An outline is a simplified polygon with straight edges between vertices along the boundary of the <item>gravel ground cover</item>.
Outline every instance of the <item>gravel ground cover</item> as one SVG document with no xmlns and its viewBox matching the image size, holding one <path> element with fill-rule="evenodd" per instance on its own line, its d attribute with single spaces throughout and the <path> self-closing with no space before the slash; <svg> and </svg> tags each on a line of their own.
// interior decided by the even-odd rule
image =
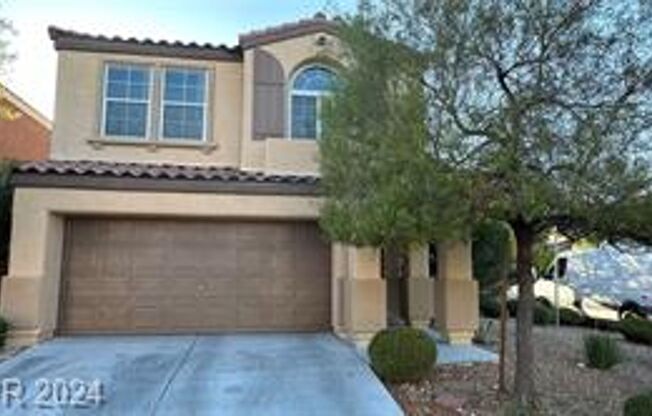
<svg viewBox="0 0 652 416">
<path fill-rule="evenodd" d="M 638 345 L 627 342 L 617 333 L 599 332 L 617 338 L 624 354 L 624 361 L 610 370 L 604 371 L 587 368 L 584 362 L 583 349 L 583 337 L 596 331 L 587 328 L 550 326 L 546 327 L 535 327 L 534 332 L 536 363 L 536 380 L 539 415 L 613 416 L 622 414 L 623 403 L 629 396 L 652 388 L 652 347 Z M 497 398 L 497 364 L 475 364 L 438 366 L 427 379 L 417 383 L 389 384 L 389 389 L 408 415 L 502 415 L 506 405 Z M 515 329 L 513 320 L 508 329 L 510 342 L 508 346 L 507 370 L 508 378 L 512 377 L 515 351 L 513 342 Z"/>
</svg>

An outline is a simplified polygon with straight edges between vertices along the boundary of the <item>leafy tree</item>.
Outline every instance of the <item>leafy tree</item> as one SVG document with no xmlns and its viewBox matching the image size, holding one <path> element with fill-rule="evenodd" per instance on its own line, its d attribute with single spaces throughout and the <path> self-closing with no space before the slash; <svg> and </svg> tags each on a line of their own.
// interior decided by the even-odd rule
<svg viewBox="0 0 652 416">
<path fill-rule="evenodd" d="M 534 245 L 553 228 L 576 236 L 594 234 L 609 238 L 650 241 L 650 215 L 641 218 L 641 212 L 650 213 L 652 101 L 652 6 L 645 1 L 556 0 L 383 0 L 361 1 L 357 14 L 342 20 L 341 35 L 349 64 L 342 72 L 342 84 L 325 112 L 325 136 L 321 143 L 323 185 L 328 197 L 324 209 L 323 225 L 335 240 L 384 246 L 388 241 L 427 241 L 465 236 L 472 225 L 490 217 L 510 224 L 517 244 L 516 272 L 519 288 L 515 393 L 519 405 L 530 405 L 534 399 L 532 326 L 534 301 L 532 269 Z"/>
<path fill-rule="evenodd" d="M 538 241 L 533 248 L 533 265 L 539 276 L 543 275 L 548 271 L 548 267 L 551 265 L 555 258 L 556 253 L 554 248 L 549 245 L 544 241 Z"/>
<path fill-rule="evenodd" d="M 472 233 L 473 273 L 474 277 L 479 283 L 481 291 L 495 291 L 501 279 L 508 274 L 512 265 L 512 261 L 515 252 L 512 240 L 511 231 L 506 224 L 496 221 L 487 221 L 474 228 Z"/>
</svg>

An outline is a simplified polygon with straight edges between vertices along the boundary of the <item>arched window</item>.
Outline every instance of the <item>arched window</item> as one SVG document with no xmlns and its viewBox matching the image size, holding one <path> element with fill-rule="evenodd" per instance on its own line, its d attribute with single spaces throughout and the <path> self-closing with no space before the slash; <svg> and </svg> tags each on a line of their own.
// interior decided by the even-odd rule
<svg viewBox="0 0 652 416">
<path fill-rule="evenodd" d="M 327 67 L 321 66 L 310 66 L 299 71 L 293 79 L 290 97 L 290 137 L 300 139 L 316 139 L 320 137 L 322 129 L 320 118 L 321 105 L 324 97 L 330 94 L 334 87 L 337 77 L 335 73 Z"/>
</svg>

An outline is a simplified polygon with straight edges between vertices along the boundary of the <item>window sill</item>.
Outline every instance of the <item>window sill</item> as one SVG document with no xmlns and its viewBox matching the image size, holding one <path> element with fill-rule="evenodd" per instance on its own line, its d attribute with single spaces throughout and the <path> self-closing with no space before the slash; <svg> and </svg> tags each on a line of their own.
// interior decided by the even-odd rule
<svg viewBox="0 0 652 416">
<path fill-rule="evenodd" d="M 151 152 L 155 152 L 159 149 L 164 148 L 184 148 L 201 150 L 205 154 L 211 153 L 218 148 L 217 144 L 210 142 L 191 142 L 175 140 L 165 140 L 113 139 L 101 139 L 99 140 L 89 140 L 88 142 L 94 149 L 99 150 L 107 146 L 134 146 L 146 148 Z"/>
</svg>

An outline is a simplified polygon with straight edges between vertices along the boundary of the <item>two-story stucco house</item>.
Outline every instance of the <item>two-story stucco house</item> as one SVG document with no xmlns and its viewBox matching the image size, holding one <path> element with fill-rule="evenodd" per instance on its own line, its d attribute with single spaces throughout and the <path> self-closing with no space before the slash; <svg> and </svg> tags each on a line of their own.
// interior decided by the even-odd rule
<svg viewBox="0 0 652 416">
<path fill-rule="evenodd" d="M 332 331 L 346 338 L 365 339 L 387 325 L 387 283 L 381 276 L 381 253 L 378 249 L 349 246 L 327 241 L 318 227 L 321 199 L 318 184 L 319 107 L 337 75 L 341 48 L 335 34 L 335 23 L 318 14 L 314 18 L 242 35 L 236 47 L 161 42 L 88 35 L 51 27 L 50 36 L 58 53 L 55 125 L 49 161 L 24 164 L 13 176 L 16 187 L 10 271 L 3 282 L 1 312 L 13 325 L 10 342 L 30 343 L 59 334 L 124 333 L 181 333 L 234 331 Z M 437 278 L 429 277 L 427 247 L 415 247 L 410 255 L 409 318 L 414 325 L 426 325 L 432 320 L 452 342 L 469 342 L 477 321 L 477 288 L 471 277 L 470 245 L 461 241 L 438 244 Z"/>
</svg>

